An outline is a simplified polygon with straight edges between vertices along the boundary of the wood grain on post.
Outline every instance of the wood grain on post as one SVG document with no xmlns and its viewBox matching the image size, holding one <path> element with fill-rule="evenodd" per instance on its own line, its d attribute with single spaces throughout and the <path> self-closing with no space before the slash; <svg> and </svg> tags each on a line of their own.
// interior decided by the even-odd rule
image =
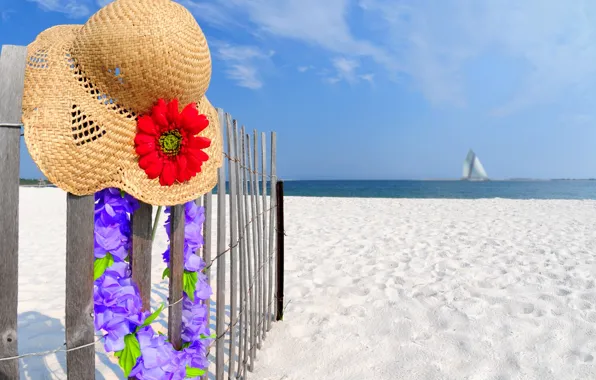
<svg viewBox="0 0 596 380">
<path fill-rule="evenodd" d="M 205 274 L 207 279 L 207 283 L 211 286 L 211 272 L 210 268 L 211 260 L 212 234 L 212 190 L 202 196 L 203 204 L 205 211 L 205 221 L 203 225 L 203 235 L 204 239 L 203 254 L 203 259 L 207 266 L 205 270 Z M 206 318 L 208 326 L 210 326 L 211 321 L 210 317 L 211 315 L 210 306 L 211 306 L 210 297 L 203 301 L 206 308 Z M 201 380 L 209 380 L 208 374 L 204 374 Z M 209 351 L 205 354 L 209 357 Z"/>
<path fill-rule="evenodd" d="M 264 316 L 262 313 L 264 303 L 263 278 L 263 261 L 262 236 L 261 205 L 259 193 L 258 172 L 259 172 L 258 159 L 258 135 L 256 130 L 253 130 L 253 161 L 252 165 L 253 169 L 251 186 L 253 198 L 253 219 L 257 219 L 253 223 L 255 233 L 256 263 L 255 273 L 257 284 L 257 305 L 256 309 L 258 317 L 257 328 L 255 332 L 257 336 L 257 347 L 261 348 L 262 333 L 261 333 L 264 322 Z"/>
<path fill-rule="evenodd" d="M 25 46 L 17 46 L 5 45 L 2 49 L 0 59 L 0 211 L 0 259 L 2 263 L 0 267 L 0 320 L 0 358 L 14 357 L 18 355 L 17 321 L 18 317 L 18 249 L 19 203 L 20 129 L 22 101 L 27 50 Z M 19 379 L 19 359 L 0 361 L 0 379 Z"/>
<path fill-rule="evenodd" d="M 268 280 L 268 268 L 269 258 L 267 246 L 267 217 L 268 213 L 267 196 L 267 177 L 266 173 L 267 169 L 266 162 L 266 145 L 267 145 L 265 132 L 261 133 L 261 173 L 262 195 L 262 214 L 261 218 L 262 222 L 262 236 L 260 240 L 262 243 L 262 255 L 263 259 L 262 266 L 263 290 L 263 298 L 261 314 L 263 315 L 263 324 L 261 327 L 263 339 L 265 339 L 270 316 L 267 309 L 269 291 L 271 287 L 271 283 Z"/>
<path fill-rule="evenodd" d="M 284 209 L 283 198 L 284 194 L 283 181 L 277 181 L 276 186 L 276 196 L 277 218 L 277 235 L 276 276 L 276 320 L 279 321 L 283 320 L 284 285 L 284 238 L 285 234 L 284 227 Z"/>
<path fill-rule="evenodd" d="M 268 332 L 271 328 L 273 317 L 271 312 L 272 306 L 272 295 L 274 283 L 273 282 L 273 259 L 275 252 L 275 230 L 276 206 L 276 136 L 275 132 L 271 132 L 271 155 L 270 159 L 271 164 L 270 183 L 270 203 L 269 226 L 270 224 L 269 233 L 269 242 L 268 246 L 269 252 L 268 251 L 269 259 L 269 279 L 268 300 L 267 304 L 268 306 L 267 313 L 269 316 L 267 324 Z"/>
<path fill-rule="evenodd" d="M 227 249 L 226 244 L 226 188 L 225 165 L 222 165 L 218 170 L 217 201 L 218 201 L 217 224 L 217 252 L 218 256 L 217 261 L 216 313 L 216 333 L 217 337 L 216 342 L 216 380 L 224 380 L 224 351 L 225 339 L 224 335 L 225 327 L 225 309 L 226 303 L 225 298 L 226 254 L 222 253 Z"/>
<path fill-rule="evenodd" d="M 168 338 L 175 349 L 180 350 L 182 346 L 181 332 L 182 312 L 183 281 L 184 265 L 184 244 L 185 212 L 185 205 L 177 205 L 170 208 L 170 259 L 169 266 L 170 270 L 169 291 L 168 324 Z"/>
<path fill-rule="evenodd" d="M 230 203 L 230 305 L 230 322 L 229 353 L 228 378 L 230 380 L 235 379 L 236 341 L 236 330 L 238 306 L 237 303 L 237 281 L 238 273 L 237 269 L 239 248 L 238 247 L 237 194 L 237 190 L 236 186 L 237 182 L 237 164 L 233 160 L 236 156 L 235 142 L 236 138 L 233 134 L 230 115 L 226 113 L 227 148 L 229 157 L 228 162 L 228 168 Z"/>
<path fill-rule="evenodd" d="M 247 252 L 246 256 L 247 260 L 246 264 L 247 268 L 247 281 L 249 296 L 249 303 L 250 325 L 249 334 L 250 344 L 248 349 L 249 359 L 248 370 L 253 372 L 254 365 L 256 345 L 255 341 L 256 321 L 255 291 L 254 286 L 255 282 L 253 270 L 253 260 L 252 253 L 255 251 L 254 242 L 251 238 L 252 237 L 251 226 L 253 224 L 250 215 L 249 208 L 252 203 L 248 183 L 251 177 L 250 168 L 250 142 L 249 135 L 245 133 L 244 127 L 242 127 L 242 134 L 244 139 L 243 150 L 242 165 L 245 169 L 243 183 L 245 195 L 244 205 L 244 209 L 246 232 L 246 242 Z"/>
<path fill-rule="evenodd" d="M 95 339 L 94 332 L 93 270 L 94 254 L 94 213 L 95 199 L 94 195 L 78 196 L 68 193 L 67 198 L 66 258 L 66 293 L 65 322 L 66 344 L 67 350 L 93 343 Z M 90 345 L 83 348 L 67 352 L 66 357 L 68 379 L 78 379 L 83 380 L 95 378 L 95 345 Z"/>
<path fill-rule="evenodd" d="M 240 243 L 240 266 L 241 288 L 241 303 L 242 307 L 241 316 L 241 337 L 240 341 L 241 353 L 240 360 L 242 364 L 242 377 L 246 377 L 249 335 L 250 309 L 249 304 L 250 300 L 249 293 L 247 255 L 249 241 L 247 231 L 245 214 L 246 206 L 245 198 L 246 194 L 245 183 L 244 160 L 244 136 L 243 129 L 238 136 L 237 126 L 235 124 L 235 131 L 237 134 L 237 148 L 239 164 L 237 168 L 239 181 L 237 185 L 238 193 L 239 217 Z"/>
<path fill-rule="evenodd" d="M 152 206 L 146 203 L 139 201 L 139 208 L 134 213 L 132 217 L 132 257 L 131 264 L 133 281 L 137 284 L 142 300 L 144 311 L 150 311 L 151 289 L 151 261 L 152 241 L 151 237 L 152 231 Z"/>
<path fill-rule="evenodd" d="M 242 216 L 241 195 L 240 172 L 238 134 L 237 121 L 233 120 L 232 140 L 234 155 L 232 157 L 234 164 L 232 167 L 233 172 L 229 175 L 233 177 L 233 181 L 234 197 L 236 200 L 236 211 L 231 213 L 231 215 L 236 214 L 236 219 L 237 255 L 236 261 L 238 281 L 238 308 L 237 312 L 238 318 L 238 349 L 236 378 L 241 378 L 242 372 L 242 354 L 244 334 L 243 331 L 244 325 L 245 301 L 243 277 L 243 243 Z M 232 190 L 229 195 L 232 196 Z"/>
</svg>

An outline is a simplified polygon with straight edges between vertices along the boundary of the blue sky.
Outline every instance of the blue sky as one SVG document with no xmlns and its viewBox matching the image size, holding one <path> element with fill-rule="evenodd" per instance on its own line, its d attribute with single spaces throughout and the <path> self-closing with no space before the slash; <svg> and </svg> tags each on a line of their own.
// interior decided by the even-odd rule
<svg viewBox="0 0 596 380">
<path fill-rule="evenodd" d="M 250 129 L 278 132 L 278 167 L 280 176 L 289 179 L 391 179 L 458 178 L 469 147 L 475 149 L 490 177 L 575 178 L 596 177 L 596 1 L 525 0 L 446 0 L 442 1 L 362 0 L 180 0 L 194 14 L 209 40 L 214 70 L 208 95 L 215 106 L 222 107 Z M 0 0 L 0 44 L 27 45 L 40 31 L 57 24 L 81 24 L 106 1 L 42 0 Z M 41 175 L 26 153 L 22 156 L 22 177 L 37 177 Z"/>
</svg>

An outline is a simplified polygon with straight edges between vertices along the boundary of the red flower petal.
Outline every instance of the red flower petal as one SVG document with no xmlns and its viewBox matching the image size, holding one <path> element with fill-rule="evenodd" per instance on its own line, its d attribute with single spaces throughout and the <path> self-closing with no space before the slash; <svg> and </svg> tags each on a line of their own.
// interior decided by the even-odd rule
<svg viewBox="0 0 596 380">
<path fill-rule="evenodd" d="M 154 124 L 153 120 L 150 116 L 146 115 L 144 115 L 138 119 L 137 126 L 140 131 L 146 134 L 152 135 L 156 136 L 159 132 L 159 128 Z"/>
<path fill-rule="evenodd" d="M 135 144 L 138 145 L 154 143 L 156 142 L 156 137 L 143 133 L 137 133 L 134 140 Z"/>
<path fill-rule="evenodd" d="M 157 103 L 153 108 L 151 117 L 156 124 L 160 127 L 160 130 L 168 130 L 169 124 L 166 114 L 167 114 L 167 104 L 163 99 L 159 99 Z"/>
<path fill-rule="evenodd" d="M 201 150 L 193 149 L 188 151 L 188 155 L 193 157 L 202 162 L 204 162 L 208 160 L 209 159 L 209 155 L 203 151 Z"/>
<path fill-rule="evenodd" d="M 200 172 L 201 168 L 203 162 L 195 157 L 191 155 L 187 155 L 187 165 L 189 170 L 194 173 L 199 172 Z"/>
<path fill-rule="evenodd" d="M 195 135 L 199 133 L 203 130 L 209 125 L 209 121 L 205 115 L 199 114 L 195 103 L 191 103 L 185 107 L 180 115 L 180 122 L 182 127 L 188 131 L 191 135 Z"/>
<path fill-rule="evenodd" d="M 176 178 L 178 182 L 182 183 L 189 180 L 192 176 L 193 174 L 188 170 L 187 163 L 187 159 L 185 156 L 181 155 L 179 156 L 178 156 L 176 161 L 177 167 L 177 178 Z"/>
<path fill-rule="evenodd" d="M 210 147 L 211 143 L 211 141 L 209 138 L 197 136 L 194 136 L 188 139 L 188 141 L 187 146 L 191 149 L 204 149 Z"/>
<path fill-rule="evenodd" d="M 172 128 L 172 124 L 174 124 L 174 126 L 178 126 L 180 117 L 179 110 L 179 104 L 177 99 L 174 99 L 168 103 L 167 108 L 167 116 L 168 120 Z"/>
<path fill-rule="evenodd" d="M 156 146 L 154 142 L 150 142 L 152 143 L 146 143 L 137 145 L 135 149 L 136 153 L 140 156 L 144 156 L 148 154 L 157 150 Z"/>
<path fill-rule="evenodd" d="M 153 151 L 153 152 L 141 157 L 139 160 L 139 165 L 143 170 L 147 170 L 147 168 L 151 166 L 154 162 L 158 161 L 162 161 L 161 160 L 157 151 Z"/>
<path fill-rule="evenodd" d="M 151 161 L 153 162 L 145 169 L 145 171 L 149 179 L 154 179 L 158 177 L 161 173 L 163 168 L 163 161 L 159 160 L 155 161 Z"/>
<path fill-rule="evenodd" d="M 174 162 L 169 160 L 168 160 L 164 162 L 164 164 L 163 169 L 160 175 L 159 181 L 162 186 L 169 186 L 173 185 L 176 179 L 176 166 Z"/>
</svg>

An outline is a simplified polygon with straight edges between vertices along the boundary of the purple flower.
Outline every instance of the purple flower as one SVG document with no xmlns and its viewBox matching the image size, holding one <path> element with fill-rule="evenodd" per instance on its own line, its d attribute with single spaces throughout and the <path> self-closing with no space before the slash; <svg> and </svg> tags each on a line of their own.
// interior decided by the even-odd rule
<svg viewBox="0 0 596 380">
<path fill-rule="evenodd" d="M 142 311 L 142 302 L 138 288 L 131 278 L 131 268 L 126 259 L 131 251 L 131 214 L 140 206 L 132 196 L 122 194 L 118 189 L 109 188 L 96 193 L 95 214 L 95 244 L 94 255 L 96 259 L 103 259 L 109 252 L 115 260 L 94 283 L 94 297 L 95 329 L 105 331 L 105 349 L 109 352 L 116 352 L 125 348 L 124 337 L 129 334 L 135 334 L 140 344 L 141 355 L 129 375 L 140 380 L 185 379 L 187 365 L 196 368 L 207 368 L 207 348 L 210 341 L 203 336 L 209 335 L 207 311 L 203 301 L 211 296 L 212 291 L 205 274 L 201 272 L 206 266 L 202 258 L 195 253 L 203 245 L 202 226 L 205 220 L 204 209 L 193 202 L 185 203 L 185 226 L 184 267 L 186 271 L 197 272 L 197 282 L 193 301 L 185 295 L 183 300 L 182 337 L 187 347 L 181 351 L 176 351 L 164 336 L 156 334 L 149 325 L 138 330 L 150 313 Z M 170 209 L 166 208 L 167 215 L 166 230 L 169 236 Z M 165 262 L 169 264 L 169 248 L 163 255 Z"/>
</svg>

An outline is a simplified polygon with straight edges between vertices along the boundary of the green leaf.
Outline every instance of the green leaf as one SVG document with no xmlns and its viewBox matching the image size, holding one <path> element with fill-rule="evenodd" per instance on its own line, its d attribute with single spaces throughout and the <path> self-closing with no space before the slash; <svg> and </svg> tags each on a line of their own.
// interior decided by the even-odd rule
<svg viewBox="0 0 596 380">
<path fill-rule="evenodd" d="M 115 353 L 115 356 L 119 358 L 119 366 L 123 369 L 125 377 L 129 377 L 129 375 L 132 369 L 136 364 L 137 360 L 141 355 L 140 346 L 139 342 L 137 338 L 134 334 L 129 334 L 124 337 L 125 346 L 124 349 Z"/>
<path fill-rule="evenodd" d="M 184 271 L 183 278 L 183 289 L 184 291 L 191 300 L 192 301 L 194 301 L 194 293 L 196 289 L 196 285 L 198 278 L 197 276 L 197 272 L 194 272 Z"/>
<path fill-rule="evenodd" d="M 206 372 L 205 370 L 198 368 L 187 366 L 186 369 L 186 378 L 192 378 L 201 376 L 205 374 Z"/>
<path fill-rule="evenodd" d="M 126 191 L 120 190 L 120 194 L 122 198 L 125 198 L 126 193 L 124 192 Z"/>
<path fill-rule="evenodd" d="M 94 260 L 94 280 L 96 280 L 104 274 L 105 270 L 109 267 L 114 263 L 114 259 L 112 255 L 108 252 L 103 258 L 97 259 Z"/>
<path fill-rule="evenodd" d="M 167 267 L 166 267 L 162 274 L 162 279 L 165 279 L 165 277 L 169 277 L 170 275 L 170 269 Z"/>
<path fill-rule="evenodd" d="M 203 334 L 200 334 L 200 339 L 216 339 L 217 337 L 216 333 L 212 333 L 212 334 L 208 336 Z"/>
<path fill-rule="evenodd" d="M 149 326 L 159 315 L 163 310 L 165 308 L 165 304 L 163 302 L 160 307 L 153 313 L 148 317 L 146 319 L 142 325 L 138 327 L 137 328 L 136 332 L 137 331 L 144 327 Z"/>
</svg>

